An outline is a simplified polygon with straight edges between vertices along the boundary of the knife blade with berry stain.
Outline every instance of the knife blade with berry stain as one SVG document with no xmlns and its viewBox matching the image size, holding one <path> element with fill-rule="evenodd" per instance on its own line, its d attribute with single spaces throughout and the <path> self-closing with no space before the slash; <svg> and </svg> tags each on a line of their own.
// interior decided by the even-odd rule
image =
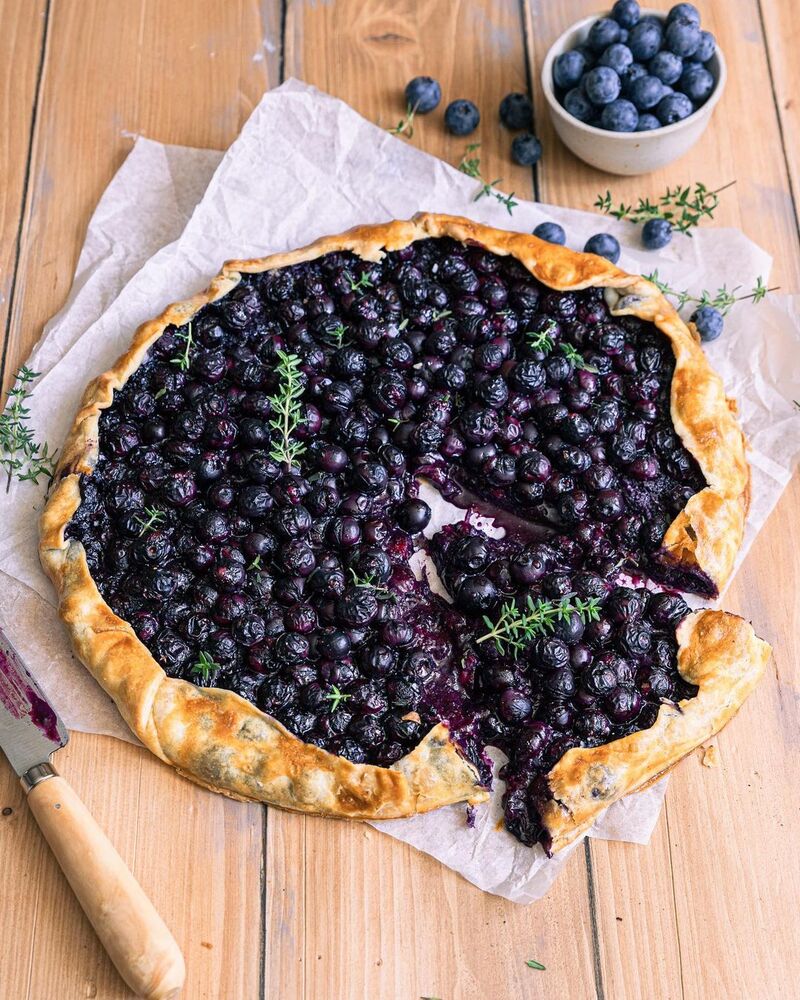
<svg viewBox="0 0 800 1000">
<path fill-rule="evenodd" d="M 184 960 L 176 941 L 131 872 L 70 785 L 56 772 L 50 761 L 53 753 L 67 744 L 68 732 L 5 635 L 0 628 L 0 747 L 20 778 L 32 812 L 83 909 L 120 974 L 135 993 L 147 1000 L 172 1000 L 179 995 L 185 979 Z"/>
</svg>

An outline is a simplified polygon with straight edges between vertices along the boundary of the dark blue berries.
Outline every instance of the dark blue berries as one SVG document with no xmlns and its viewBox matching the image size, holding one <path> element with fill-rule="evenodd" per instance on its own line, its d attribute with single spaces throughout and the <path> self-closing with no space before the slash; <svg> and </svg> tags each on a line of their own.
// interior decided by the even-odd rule
<svg viewBox="0 0 800 1000">
<path fill-rule="evenodd" d="M 619 95 L 621 87 L 620 78 L 614 70 L 606 66 L 598 66 L 588 72 L 584 79 L 584 87 L 586 96 L 593 105 L 600 106 L 607 104 L 615 100 Z"/>
<path fill-rule="evenodd" d="M 644 247 L 649 250 L 655 250 L 660 249 L 667 245 L 671 240 L 672 236 L 672 226 L 668 220 L 660 218 L 647 220 L 642 229 L 642 242 Z"/>
<path fill-rule="evenodd" d="M 583 53 L 577 50 L 570 50 L 556 57 L 553 66 L 553 73 L 555 85 L 563 90 L 569 90 L 578 85 L 587 68 L 587 62 Z"/>
<path fill-rule="evenodd" d="M 610 234 L 604 233 L 600 233 L 589 238 L 584 246 L 584 252 L 591 253 L 604 257 L 612 263 L 616 263 L 619 259 L 621 251 L 620 245 L 617 239 Z"/>
<path fill-rule="evenodd" d="M 480 122 L 480 114 L 476 105 L 469 100 L 461 99 L 450 103 L 445 112 L 445 124 L 449 131 L 456 136 L 465 136 L 474 132 Z"/>
<path fill-rule="evenodd" d="M 409 81 L 405 89 L 405 96 L 408 107 L 416 114 L 426 114 L 431 112 L 439 105 L 441 98 L 441 88 L 439 82 L 428 76 L 418 76 Z"/>
<path fill-rule="evenodd" d="M 502 100 L 499 107 L 499 116 L 502 123 L 508 128 L 514 130 L 531 128 L 533 120 L 533 108 L 529 97 L 525 93 L 513 92 L 506 95 Z"/>
<path fill-rule="evenodd" d="M 566 235 L 564 229 L 559 224 L 551 222 L 544 222 L 536 226 L 533 231 L 533 235 L 547 242 L 559 245 L 564 245 L 566 241 Z"/>
<path fill-rule="evenodd" d="M 674 124 L 688 117 L 693 112 L 694 107 L 690 99 L 682 93 L 674 93 L 663 97 L 655 107 L 656 116 L 663 126 Z"/>
<path fill-rule="evenodd" d="M 524 133 L 515 137 L 512 143 L 512 157 L 516 163 L 525 166 L 531 166 L 537 163 L 541 157 L 542 153 L 542 145 L 538 138 L 530 133 Z"/>
<path fill-rule="evenodd" d="M 637 24 L 640 18 L 640 7 L 637 0 L 618 0 L 614 3 L 611 14 L 614 20 L 624 29 L 631 29 Z"/>
<path fill-rule="evenodd" d="M 710 306 L 702 306 L 695 311 L 691 316 L 691 320 L 695 325 L 702 341 L 706 342 L 710 342 L 717 339 L 722 333 L 724 322 L 722 314 L 716 309 Z"/>
<path fill-rule="evenodd" d="M 618 132 L 632 132 L 636 130 L 639 117 L 636 106 L 628 100 L 618 99 L 605 106 L 601 114 L 601 124 L 605 129 Z"/>
</svg>

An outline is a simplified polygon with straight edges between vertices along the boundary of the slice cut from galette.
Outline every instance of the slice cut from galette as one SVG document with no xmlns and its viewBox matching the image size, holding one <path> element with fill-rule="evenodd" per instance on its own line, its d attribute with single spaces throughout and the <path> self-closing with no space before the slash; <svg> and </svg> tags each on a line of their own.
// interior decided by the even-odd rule
<svg viewBox="0 0 800 1000">
<path fill-rule="evenodd" d="M 41 559 L 55 586 L 75 650 L 145 745 L 191 779 L 230 795 L 333 816 L 375 819 L 404 816 L 456 802 L 481 803 L 492 780 L 487 745 L 502 750 L 506 826 L 522 841 L 556 851 L 586 829 L 607 804 L 650 783 L 726 723 L 756 684 L 770 651 L 743 619 L 715 610 L 690 611 L 677 589 L 714 597 L 727 581 L 741 542 L 750 489 L 745 444 L 733 408 L 693 334 L 653 285 L 599 258 L 453 217 L 425 214 L 408 221 L 358 228 L 291 253 L 228 264 L 208 289 L 141 327 L 118 364 L 89 384 L 64 450 L 41 524 Z M 468 512 L 464 521 L 433 530 L 419 480 Z M 415 577 L 409 562 L 421 547 L 436 581 Z M 487 537 L 478 513 L 506 528 L 503 538 Z"/>
</svg>

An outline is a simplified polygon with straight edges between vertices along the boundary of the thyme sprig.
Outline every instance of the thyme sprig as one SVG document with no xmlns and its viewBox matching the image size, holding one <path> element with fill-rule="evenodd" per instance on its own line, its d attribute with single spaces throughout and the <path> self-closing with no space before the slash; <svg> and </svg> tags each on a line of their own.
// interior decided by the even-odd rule
<svg viewBox="0 0 800 1000">
<path fill-rule="evenodd" d="M 135 520 L 140 526 L 139 536 L 141 537 L 152 528 L 156 527 L 164 522 L 166 518 L 166 513 L 158 508 L 152 506 L 144 508 L 144 516 L 136 515 Z"/>
<path fill-rule="evenodd" d="M 306 449 L 304 444 L 293 437 L 302 419 L 302 409 L 300 401 L 304 387 L 300 366 L 301 360 L 297 355 L 278 350 L 278 364 L 277 369 L 279 384 L 276 393 L 269 398 L 275 416 L 268 422 L 277 435 L 269 454 L 275 461 L 291 467 Z"/>
<path fill-rule="evenodd" d="M 208 682 L 213 672 L 222 668 L 220 664 L 216 663 L 211 655 L 204 651 L 200 651 L 198 659 L 192 666 L 191 671 L 193 674 L 201 676 L 204 681 Z"/>
<path fill-rule="evenodd" d="M 719 194 L 737 182 L 732 181 L 712 191 L 700 182 L 690 186 L 679 185 L 674 188 L 667 188 L 664 194 L 654 201 L 649 198 L 638 198 L 636 205 L 620 202 L 615 208 L 610 190 L 597 196 L 594 207 L 618 219 L 626 219 L 637 224 L 656 218 L 661 218 L 669 222 L 678 231 L 691 236 L 690 230 L 696 227 L 703 218 L 712 219 L 715 211 L 719 204 Z"/>
<path fill-rule="evenodd" d="M 401 118 L 397 125 L 386 130 L 391 134 L 397 136 L 405 136 L 408 138 L 413 138 L 413 124 L 416 111 L 416 107 L 414 107 L 409 103 L 406 108 L 406 112 L 403 118 Z"/>
<path fill-rule="evenodd" d="M 526 966 L 530 968 L 542 971 L 546 970 L 545 966 L 537 961 L 532 959 L 525 962 Z"/>
<path fill-rule="evenodd" d="M 361 576 L 351 567 L 349 571 L 352 581 L 354 587 L 365 589 L 370 589 L 381 599 L 387 599 L 393 596 L 385 585 L 382 584 L 375 579 L 374 574 L 366 574 Z"/>
<path fill-rule="evenodd" d="M 248 570 L 261 570 L 261 555 L 256 555 L 250 564 L 245 568 Z"/>
<path fill-rule="evenodd" d="M 373 287 L 373 283 L 367 274 L 363 273 L 356 281 L 349 272 L 345 272 L 350 286 L 350 291 L 354 293 L 359 293 Z"/>
<path fill-rule="evenodd" d="M 562 342 L 558 345 L 562 351 L 575 368 L 584 370 L 593 373 L 598 373 L 597 367 L 586 362 L 581 354 L 570 344 Z"/>
<path fill-rule="evenodd" d="M 498 619 L 495 623 L 486 615 L 483 620 L 489 630 L 477 639 L 477 644 L 492 640 L 500 654 L 512 652 L 516 659 L 521 650 L 539 635 L 552 632 L 558 622 L 568 620 L 571 613 L 577 613 L 585 624 L 599 619 L 600 601 L 596 598 L 584 599 L 569 595 L 557 602 L 529 596 L 522 607 L 513 601 L 504 602 Z"/>
<path fill-rule="evenodd" d="M 35 440 L 34 430 L 29 426 L 30 410 L 26 404 L 32 395 L 32 383 L 41 375 L 24 365 L 18 371 L 13 385 L 9 392 L 6 406 L 0 417 L 0 465 L 7 473 L 6 492 L 10 489 L 12 478 L 16 477 L 18 481 L 38 483 L 39 477 L 45 475 L 50 481 L 54 473 L 57 452 L 51 452 L 47 443 L 43 444 Z"/>
<path fill-rule="evenodd" d="M 480 182 L 481 187 L 472 200 L 476 201 L 485 196 L 492 197 L 505 206 L 509 214 L 513 214 L 513 209 L 519 204 L 514 199 L 514 192 L 507 195 L 495 189 L 496 185 L 500 183 L 501 177 L 487 182 L 480 172 L 480 157 L 472 155 L 480 147 L 480 143 L 474 143 L 467 146 L 465 153 L 458 167 L 460 171 Z"/>
<path fill-rule="evenodd" d="M 180 371 L 187 371 L 190 365 L 190 352 L 193 346 L 193 339 L 192 324 L 190 321 L 185 330 L 176 330 L 176 336 L 183 344 L 183 348 L 178 356 L 170 359 L 170 363 L 177 366 Z"/>
<path fill-rule="evenodd" d="M 351 694 L 343 693 L 336 684 L 332 684 L 330 692 L 324 695 L 325 699 L 331 702 L 330 711 L 332 713 L 337 710 L 342 702 L 349 700 L 352 696 Z"/>
<path fill-rule="evenodd" d="M 527 335 L 529 345 L 532 349 L 547 354 L 553 351 L 555 344 L 550 332 L 556 325 L 552 319 L 544 331 L 528 331 Z M 594 365 L 588 364 L 574 346 L 568 343 L 561 342 L 558 346 L 574 367 L 590 372 L 596 373 L 597 369 Z"/>
<path fill-rule="evenodd" d="M 694 304 L 698 307 L 709 306 L 719 310 L 725 316 L 737 302 L 750 300 L 755 304 L 759 303 L 770 293 L 778 290 L 779 286 L 767 287 L 762 277 L 757 277 L 756 284 L 750 292 L 743 294 L 736 294 L 744 286 L 738 285 L 729 290 L 725 284 L 713 294 L 707 290 L 702 290 L 700 296 L 695 296 L 687 290 L 677 290 L 671 287 L 659 278 L 658 270 L 643 276 L 650 281 L 664 294 L 675 300 L 676 309 L 680 310 L 688 303 Z"/>
<path fill-rule="evenodd" d="M 435 311 L 432 316 L 432 321 L 435 322 L 452 315 L 452 311 L 447 309 L 443 310 L 439 310 Z"/>
<path fill-rule="evenodd" d="M 348 331 L 344 324 L 340 323 L 335 327 L 328 331 L 328 335 L 337 348 L 341 348 L 343 345 L 344 339 Z"/>
</svg>

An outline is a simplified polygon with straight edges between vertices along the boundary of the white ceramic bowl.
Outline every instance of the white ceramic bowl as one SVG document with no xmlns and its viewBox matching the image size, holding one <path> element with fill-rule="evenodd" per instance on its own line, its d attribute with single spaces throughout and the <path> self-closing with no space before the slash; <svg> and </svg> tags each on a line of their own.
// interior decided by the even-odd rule
<svg viewBox="0 0 800 1000">
<path fill-rule="evenodd" d="M 558 101 L 553 84 L 553 63 L 557 56 L 585 41 L 591 24 L 601 15 L 594 15 L 576 23 L 561 35 L 548 51 L 543 65 L 541 82 L 554 128 L 561 140 L 574 154 L 587 163 L 606 172 L 623 175 L 643 174 L 657 169 L 677 159 L 690 149 L 703 133 L 720 98 L 726 82 L 726 66 L 719 47 L 706 65 L 715 80 L 715 87 L 705 104 L 684 120 L 652 131 L 623 133 L 609 131 L 585 124 L 568 113 Z M 643 10 L 644 15 L 654 15 L 663 20 L 665 16 L 663 11 Z"/>
</svg>

